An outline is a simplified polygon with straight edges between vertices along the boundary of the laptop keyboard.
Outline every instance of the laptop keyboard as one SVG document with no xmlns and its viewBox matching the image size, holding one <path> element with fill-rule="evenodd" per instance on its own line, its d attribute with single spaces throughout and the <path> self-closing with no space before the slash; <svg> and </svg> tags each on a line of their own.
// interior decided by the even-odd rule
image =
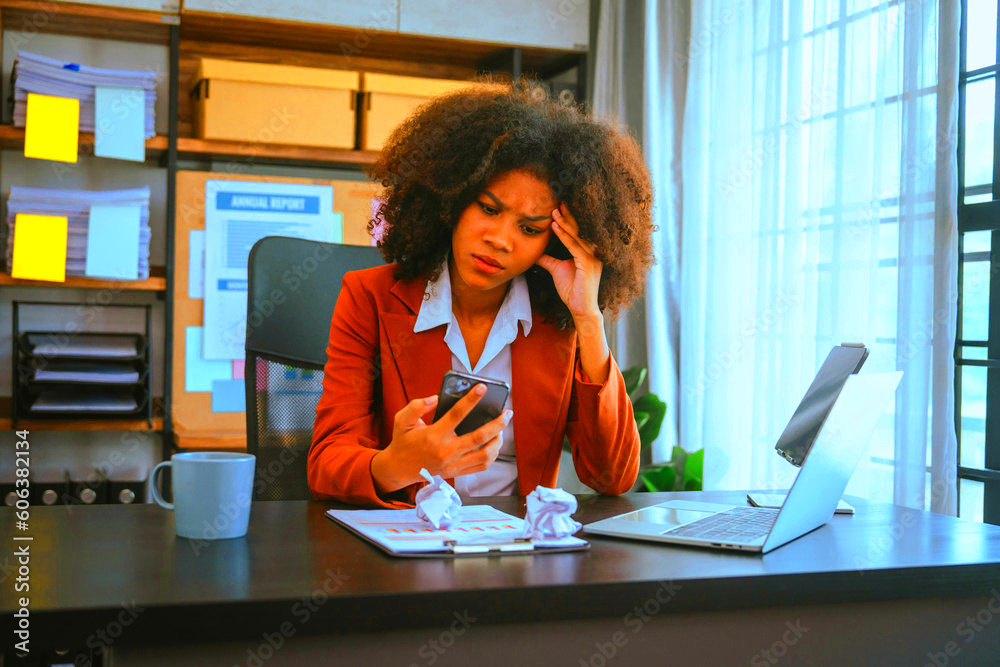
<svg viewBox="0 0 1000 667">
<path fill-rule="evenodd" d="M 691 537 L 728 543 L 751 541 L 768 534 L 778 515 L 778 510 L 744 507 L 737 507 L 667 531 L 662 534 L 676 536 Z"/>
</svg>

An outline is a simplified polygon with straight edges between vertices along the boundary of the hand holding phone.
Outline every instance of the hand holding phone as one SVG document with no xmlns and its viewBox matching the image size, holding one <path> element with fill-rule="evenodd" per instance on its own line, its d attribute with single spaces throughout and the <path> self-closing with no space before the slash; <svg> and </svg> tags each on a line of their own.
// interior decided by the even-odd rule
<svg viewBox="0 0 1000 667">
<path fill-rule="evenodd" d="M 502 432 L 513 416 L 512 410 L 499 415 L 506 400 L 506 385 L 501 395 L 496 394 L 477 411 L 477 407 L 489 393 L 489 387 L 475 376 L 465 375 L 465 381 L 474 380 L 465 387 L 462 382 L 448 383 L 453 372 L 446 375 L 442 385 L 442 396 L 451 406 L 442 410 L 428 426 L 423 419 L 432 408 L 440 409 L 441 397 L 418 398 L 408 404 L 395 415 L 392 442 L 371 459 L 371 472 L 376 489 L 381 493 L 389 493 L 422 480 L 419 471 L 424 468 L 447 479 L 486 470 L 495 459 L 502 444 Z M 486 390 L 481 394 L 473 390 L 480 385 Z"/>
<path fill-rule="evenodd" d="M 469 434 L 502 414 L 510 387 L 503 381 L 456 371 L 449 371 L 444 376 L 438 398 L 437 407 L 433 421 L 436 422 L 443 416 L 478 383 L 484 384 L 487 388 L 486 394 L 477 400 L 471 411 L 455 428 L 455 433 L 459 435 Z"/>
</svg>

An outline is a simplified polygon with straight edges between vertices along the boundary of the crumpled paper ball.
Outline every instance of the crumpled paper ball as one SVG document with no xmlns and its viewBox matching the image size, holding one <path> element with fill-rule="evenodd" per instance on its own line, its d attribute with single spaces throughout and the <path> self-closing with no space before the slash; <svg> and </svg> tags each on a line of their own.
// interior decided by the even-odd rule
<svg viewBox="0 0 1000 667">
<path fill-rule="evenodd" d="M 432 475 L 423 467 L 419 473 L 428 481 L 428 485 L 420 489 L 415 496 L 416 512 L 418 518 L 431 524 L 435 529 L 448 528 L 460 521 L 462 504 L 461 500 L 456 490 L 439 475 Z"/>
<path fill-rule="evenodd" d="M 570 517 L 577 509 L 577 498 L 561 489 L 538 486 L 526 498 L 527 510 L 523 536 L 535 539 L 568 537 L 581 529 L 581 524 Z"/>
</svg>

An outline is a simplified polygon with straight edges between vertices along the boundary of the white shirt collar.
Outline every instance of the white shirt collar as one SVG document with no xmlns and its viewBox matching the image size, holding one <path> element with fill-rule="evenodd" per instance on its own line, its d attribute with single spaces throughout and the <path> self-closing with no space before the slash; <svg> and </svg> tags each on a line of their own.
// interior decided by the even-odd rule
<svg viewBox="0 0 1000 667">
<path fill-rule="evenodd" d="M 419 332 L 447 323 L 446 338 L 451 332 L 452 316 L 452 294 L 451 290 L 448 257 L 443 262 L 441 272 L 437 280 L 429 283 L 425 290 L 425 295 L 429 293 L 430 297 L 422 301 L 413 332 Z M 531 305 L 528 286 L 523 274 L 513 278 L 513 282 L 505 297 L 497 316 L 509 336 L 511 343 L 516 337 L 516 323 L 520 322 L 525 336 L 529 335 L 532 323 Z"/>
</svg>

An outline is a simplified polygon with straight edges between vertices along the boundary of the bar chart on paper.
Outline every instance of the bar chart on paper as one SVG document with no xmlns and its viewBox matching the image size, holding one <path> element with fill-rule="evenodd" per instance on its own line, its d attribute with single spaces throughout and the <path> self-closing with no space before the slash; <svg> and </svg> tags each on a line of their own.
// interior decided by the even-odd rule
<svg viewBox="0 0 1000 667">
<path fill-rule="evenodd" d="M 444 541 L 453 540 L 462 543 L 486 542 L 510 540 L 521 537 L 524 531 L 524 521 L 487 505 L 463 506 L 460 523 L 451 527 L 436 529 L 417 517 L 415 509 L 385 510 L 328 510 L 326 515 L 367 539 L 394 553 L 400 554 L 445 551 Z M 577 547 L 587 545 L 586 541 L 571 537 L 536 541 L 536 546 L 553 547 Z"/>
</svg>

